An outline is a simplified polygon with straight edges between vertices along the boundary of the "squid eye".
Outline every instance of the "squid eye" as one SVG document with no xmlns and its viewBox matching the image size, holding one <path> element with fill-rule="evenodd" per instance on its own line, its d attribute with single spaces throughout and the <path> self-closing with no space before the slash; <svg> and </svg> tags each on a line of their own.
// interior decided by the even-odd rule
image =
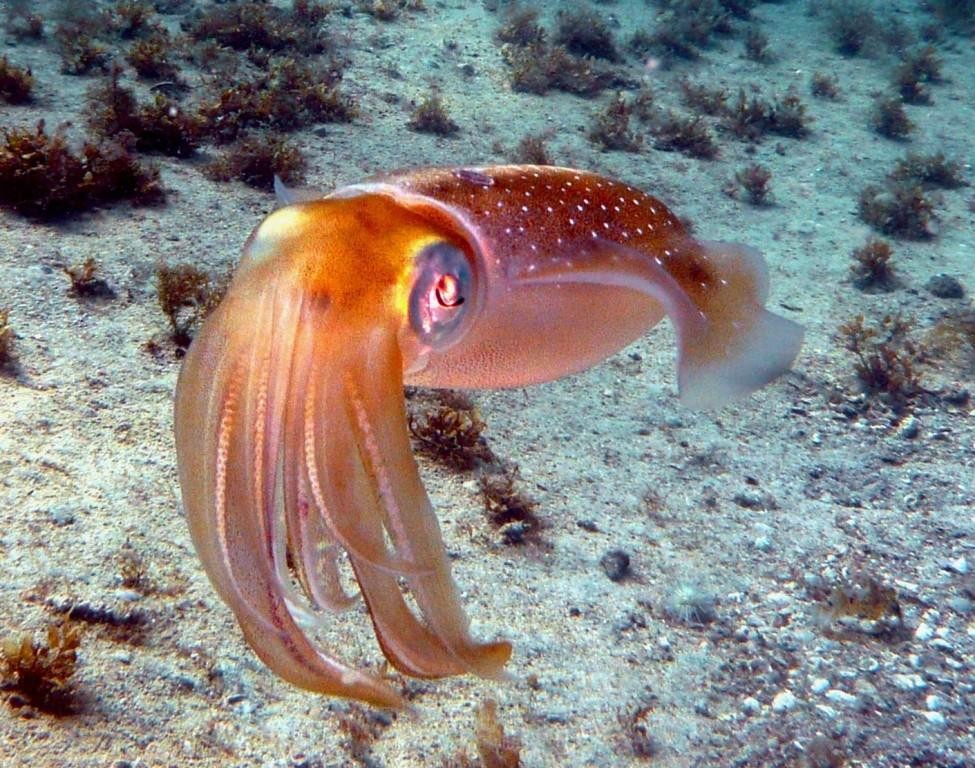
<svg viewBox="0 0 975 768">
<path fill-rule="evenodd" d="M 460 282 L 457 276 L 452 274 L 443 274 L 436 284 L 435 293 L 436 298 L 442 307 L 456 307 L 463 303 L 465 299 L 461 292 Z"/>
<path fill-rule="evenodd" d="M 410 296 L 409 309 L 411 326 L 423 342 L 431 346 L 442 347 L 457 340 L 462 329 L 464 316 L 468 314 L 465 304 L 472 294 L 473 276 L 470 263 L 464 252 L 447 242 L 437 242 L 426 247 L 417 256 L 415 266 L 416 277 Z"/>
</svg>

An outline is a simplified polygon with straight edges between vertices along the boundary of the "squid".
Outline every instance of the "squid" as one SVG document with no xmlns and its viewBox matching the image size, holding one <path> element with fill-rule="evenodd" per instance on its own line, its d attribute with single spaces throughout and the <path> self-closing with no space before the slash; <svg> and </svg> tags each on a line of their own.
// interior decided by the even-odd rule
<svg viewBox="0 0 975 768">
<path fill-rule="evenodd" d="M 791 367 L 802 340 L 801 326 L 766 309 L 767 269 L 759 253 L 744 245 L 696 240 L 660 200 L 620 181 L 568 167 L 504 166 L 420 169 L 381 177 L 316 197 L 278 188 L 284 203 L 250 234 L 226 296 L 195 337 L 182 366 L 175 398 L 175 436 L 182 497 L 193 543 L 216 591 L 232 610 L 248 644 L 269 669 L 299 688 L 392 708 L 405 706 L 402 696 L 381 678 L 344 661 L 314 640 L 332 612 L 352 606 L 349 573 L 356 580 L 382 652 L 397 671 L 430 679 L 463 674 L 505 680 L 511 644 L 474 639 L 451 572 L 441 533 L 410 446 L 403 384 L 450 388 L 522 387 L 582 371 L 631 343 L 667 315 L 677 333 L 679 398 L 687 407 L 716 407 L 761 387 Z"/>
</svg>

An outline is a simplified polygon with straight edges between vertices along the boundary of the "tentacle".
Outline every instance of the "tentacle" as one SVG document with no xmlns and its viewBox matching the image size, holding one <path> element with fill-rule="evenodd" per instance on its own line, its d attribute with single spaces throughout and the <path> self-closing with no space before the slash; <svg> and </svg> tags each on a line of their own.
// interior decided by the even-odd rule
<svg viewBox="0 0 975 768">
<path fill-rule="evenodd" d="M 217 590 L 233 609 L 250 645 L 267 665 L 286 680 L 310 690 L 357 698 L 382 706 L 401 706 L 401 697 L 380 681 L 316 649 L 302 627 L 322 623 L 321 607 L 342 608 L 351 600 L 341 587 L 335 546 L 345 549 L 367 602 L 382 649 L 397 668 L 415 676 L 436 677 L 468 672 L 500 678 L 511 651 L 507 642 L 480 644 L 473 640 L 454 585 L 435 515 L 421 483 L 408 438 L 402 386 L 402 368 L 395 323 L 358 328 L 341 324 L 326 301 L 288 290 L 277 282 L 229 296 L 191 347 L 182 372 L 177 401 L 177 438 L 184 498 L 194 542 Z M 404 578 L 420 615 L 411 608 L 399 583 Z"/>
<path fill-rule="evenodd" d="M 312 494 L 304 467 L 304 409 L 297 405 L 305 399 L 312 368 L 312 340 L 315 328 L 298 328 L 290 374 L 290 407 L 286 409 L 283 419 L 284 425 L 281 449 L 280 504 L 287 536 L 288 546 L 293 558 L 296 574 L 313 606 L 334 611 L 348 609 L 357 599 L 348 595 L 342 587 L 336 560 L 340 552 L 334 537 L 313 505 Z M 314 322 L 313 313 L 306 307 L 301 307 L 298 314 L 298 322 Z"/>
<path fill-rule="evenodd" d="M 479 645 L 469 638 L 467 618 L 461 610 L 432 508 L 420 482 L 407 432 L 402 383 L 402 366 L 392 325 L 372 333 L 302 322 L 308 336 L 298 342 L 299 358 L 313 361 L 308 371 L 293 382 L 302 397 L 293 397 L 286 417 L 285 458 L 286 496 L 297 500 L 286 504 L 289 533 L 298 548 L 307 546 L 307 534 L 296 532 L 296 527 L 318 525 L 328 530 L 347 551 L 385 654 L 399 670 L 417 677 L 439 677 L 472 671 L 487 676 L 498 676 L 511 651 L 506 643 Z M 377 412 L 381 412 L 381 431 L 387 431 L 386 420 L 400 429 L 397 441 L 375 445 Z M 361 394 L 362 380 L 387 379 L 374 403 L 364 404 Z M 400 578 L 408 582 L 426 621 L 419 619 L 410 608 L 400 586 Z M 405 484 L 391 479 L 391 474 L 412 474 Z M 300 504 L 303 487 L 308 487 L 309 508 Z M 291 466 L 301 467 L 301 477 L 294 478 Z M 413 495 L 403 495 L 403 487 L 417 488 Z M 427 540 L 419 546 L 410 542 L 417 536 Z M 390 564 L 409 563 L 409 568 L 390 568 Z M 428 597 L 435 589 L 447 597 Z"/>
<path fill-rule="evenodd" d="M 344 401 L 343 376 L 334 370 L 339 351 L 327 352 L 324 344 L 315 357 L 321 364 L 321 371 L 308 382 L 307 402 L 316 404 L 308 413 L 305 466 L 308 484 L 317 490 L 312 494 L 316 510 L 324 518 L 344 519 L 348 537 L 357 544 L 348 554 L 385 654 L 399 670 L 415 676 L 438 677 L 466 671 L 428 628 L 417 619 L 407 606 L 398 582 L 398 574 L 378 564 L 376 556 L 362 557 L 361 552 L 386 551 L 382 510 L 375 490 L 360 459 L 352 424 L 348 420 Z"/>
<path fill-rule="evenodd" d="M 319 446 L 332 435 L 341 432 L 339 428 L 332 429 L 329 420 L 337 412 L 321 405 L 319 394 L 340 381 L 335 374 L 347 352 L 342 348 L 351 344 L 347 330 L 333 323 L 322 324 L 325 311 L 310 302 L 300 319 L 296 358 L 307 366 L 305 374 L 294 379 L 294 396 L 291 400 L 292 411 L 288 416 L 289 421 L 300 419 L 297 424 L 288 424 L 289 461 L 300 456 L 304 465 L 308 491 L 331 538 L 358 559 L 394 576 L 404 575 L 417 570 L 420 566 L 402 559 L 388 549 L 382 540 L 374 541 L 360 533 L 363 516 L 326 501 L 330 484 L 343 483 L 354 457 L 339 455 L 332 457 L 339 463 L 329 466 L 329 471 L 316 471 L 315 467 L 321 465 Z M 301 530 L 301 521 L 291 517 L 288 522 L 289 529 L 295 532 Z M 294 516 L 301 506 L 290 503 L 286 506 L 287 514 Z"/>
<path fill-rule="evenodd" d="M 379 328 L 358 345 L 364 358 L 362 364 L 345 367 L 344 399 L 366 478 L 380 509 L 385 530 L 402 559 L 421 565 L 421 572 L 406 575 L 406 581 L 428 627 L 451 658 L 436 653 L 441 668 L 428 670 L 427 675 L 442 675 L 465 671 L 488 677 L 505 677 L 503 668 L 512 651 L 508 642 L 478 643 L 470 637 L 468 620 L 461 606 L 434 511 L 420 478 L 409 440 L 401 379 L 402 362 L 393 332 Z M 410 624 L 404 622 L 399 604 L 390 606 L 390 584 L 353 557 L 353 563 L 376 625 L 378 637 L 387 650 L 411 641 Z"/>
<path fill-rule="evenodd" d="M 343 551 L 339 546 L 333 543 L 324 525 L 309 499 L 309 494 L 305 492 L 300 496 L 295 539 L 299 547 L 292 550 L 302 563 L 300 573 L 303 586 L 317 607 L 335 612 L 348 609 L 357 602 L 357 596 L 348 595 L 342 585 L 338 561 Z"/>
<path fill-rule="evenodd" d="M 276 318 L 273 289 L 256 297 L 228 298 L 192 346 L 181 374 L 176 411 L 177 444 L 184 499 L 193 540 L 215 587 L 234 612 L 249 644 L 266 664 L 287 681 L 313 691 L 360 699 L 381 706 L 403 706 L 401 697 L 381 681 L 344 664 L 318 650 L 299 627 L 289 607 L 289 589 L 282 577 L 279 540 L 284 529 L 275 519 L 280 435 L 278 429 L 289 392 L 280 377 L 287 377 L 287 369 L 273 368 L 280 355 L 290 356 L 289 332 Z"/>
</svg>

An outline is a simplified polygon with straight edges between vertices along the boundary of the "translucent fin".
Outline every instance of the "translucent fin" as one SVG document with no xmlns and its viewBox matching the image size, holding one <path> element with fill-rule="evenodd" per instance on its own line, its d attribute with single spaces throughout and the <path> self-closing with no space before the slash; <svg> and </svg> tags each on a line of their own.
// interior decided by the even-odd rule
<svg viewBox="0 0 975 768">
<path fill-rule="evenodd" d="M 804 334 L 798 324 L 767 311 L 763 306 L 768 290 L 767 269 L 761 255 L 753 249 L 737 244 L 701 242 L 688 238 L 672 243 L 660 256 L 599 238 L 586 242 L 566 244 L 567 258 L 517 277 L 519 286 L 586 284 L 639 291 L 660 304 L 675 327 L 679 345 L 679 385 L 681 402 L 692 408 L 717 407 L 752 392 L 787 370 L 797 354 Z"/>
<path fill-rule="evenodd" d="M 289 188 L 276 173 L 273 182 L 276 199 L 280 207 L 284 207 L 290 205 L 303 202 L 309 202 L 322 199 L 323 195 L 315 190 L 295 187 L 296 188 Z"/>
<path fill-rule="evenodd" d="M 768 311 L 763 305 L 768 293 L 767 266 L 757 250 L 733 243 L 700 242 L 700 256 L 713 274 L 709 281 L 710 288 L 696 297 L 696 306 L 704 316 L 705 324 L 695 323 L 691 329 L 683 328 L 677 323 L 680 343 L 679 383 L 681 401 L 691 408 L 713 408 L 746 396 L 788 370 L 799 351 L 804 331 L 797 323 Z"/>
<path fill-rule="evenodd" d="M 789 369 L 799 350 L 803 336 L 802 327 L 790 320 L 758 307 L 753 314 L 737 328 L 723 356 L 695 356 L 694 341 L 690 339 L 682 350 L 679 373 L 680 401 L 691 408 L 713 408 L 741 398 L 762 387 Z"/>
</svg>

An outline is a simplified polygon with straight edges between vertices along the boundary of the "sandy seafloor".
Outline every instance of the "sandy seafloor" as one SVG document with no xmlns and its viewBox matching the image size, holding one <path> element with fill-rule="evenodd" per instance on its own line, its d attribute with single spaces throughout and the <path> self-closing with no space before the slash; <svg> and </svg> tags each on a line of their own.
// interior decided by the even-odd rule
<svg viewBox="0 0 975 768">
<path fill-rule="evenodd" d="M 422 462 L 476 636 L 513 641 L 510 685 L 460 678 L 416 685 L 416 717 L 394 716 L 364 753 L 354 755 L 339 722 L 351 705 L 294 689 L 270 674 L 244 644 L 230 612 L 213 593 L 190 543 L 180 506 L 172 434 L 172 399 L 179 364 L 172 354 L 152 357 L 144 345 L 167 334 L 156 300 L 155 264 L 190 261 L 216 274 L 233 264 L 247 235 L 275 203 L 269 194 L 205 179 L 197 162 L 157 158 L 170 199 L 160 208 L 113 207 L 51 225 L 0 212 L 0 307 L 9 307 L 19 368 L 0 378 L 0 624 L 4 636 L 39 631 L 55 618 L 46 603 L 76 603 L 147 616 L 145 630 L 129 640 L 94 622 L 86 626 L 73 685 L 78 712 L 62 718 L 7 704 L 0 706 L 0 764 L 7 766 L 441 766 L 464 749 L 474 758 L 474 715 L 484 698 L 495 697 L 506 732 L 521 739 L 524 766 L 975 766 L 975 469 L 975 427 L 971 402 L 950 395 L 971 386 L 972 350 L 920 367 L 927 395 L 898 420 L 879 403 L 866 409 L 837 327 L 861 312 L 871 320 L 897 311 L 913 319 L 919 339 L 941 318 L 971 309 L 975 255 L 975 199 L 971 187 L 935 193 L 938 235 L 925 241 L 893 240 L 900 289 L 871 296 L 849 281 L 850 253 L 871 231 L 855 214 L 859 189 L 882 178 L 906 151 L 944 151 L 973 182 L 975 67 L 971 36 L 947 33 L 937 45 L 945 82 L 931 86 L 932 104 L 906 107 L 917 129 L 906 143 L 880 138 L 866 124 L 870 102 L 887 87 L 898 55 L 882 51 L 849 59 L 835 53 L 811 2 L 759 4 L 753 14 L 777 57 L 764 65 L 744 58 L 741 33 L 718 40 L 696 61 L 649 69 L 632 54 L 616 66 L 627 78 L 650 85 L 659 104 L 679 106 L 679 78 L 776 95 L 795 84 L 814 121 L 807 139 L 770 138 L 753 145 L 719 134 L 720 157 L 708 162 L 645 147 L 637 153 L 599 151 L 586 136 L 593 115 L 612 98 L 513 93 L 494 33 L 500 17 L 480 3 L 428 0 L 426 9 L 385 24 L 359 10 L 327 19 L 351 61 L 344 87 L 360 101 L 361 118 L 295 134 L 309 161 L 308 185 L 325 190 L 388 169 L 417 165 L 505 162 L 524 134 L 546 132 L 554 162 L 598 170 L 656 194 L 706 238 L 744 241 L 761 249 L 771 265 L 771 307 L 805 325 L 806 340 L 793 371 L 745 401 L 710 414 L 688 411 L 676 401 L 673 333 L 667 324 L 583 375 L 528 389 L 474 393 L 494 451 L 520 466 L 522 490 L 538 500 L 547 547 L 505 547 L 486 524 L 473 476 Z M 72 121 L 69 135 L 81 135 L 84 94 L 95 78 L 62 75 L 50 45 L 6 38 L 0 52 L 34 71 L 37 98 L 31 106 L 0 106 L 0 127 Z M 860 573 L 895 589 L 905 625 L 878 638 L 863 624 L 823 621 L 817 598 Z M 322 642 L 353 662 L 376 664 L 381 658 L 363 608 L 337 618 Z M 460 133 L 442 139 L 407 130 L 411 102 L 424 95 L 437 84 Z M 93 256 L 119 298 L 99 303 L 70 298 L 61 268 Z M 738 168 L 753 160 L 771 168 L 774 205 L 755 208 L 722 192 Z M 654 5 L 623 1 L 593 6 L 624 41 L 637 28 L 653 29 Z M 675 591 L 690 588 L 715 596 L 713 621 L 685 622 L 665 609 Z M 121 587 L 118 559 L 126 543 L 142 557 L 155 588 L 144 594 Z M 606 578 L 599 558 L 616 547 L 631 555 L 632 575 L 618 584 Z M 836 102 L 812 99 L 808 85 L 813 70 L 835 74 L 842 94 Z M 939 272 L 959 278 L 966 298 L 938 299 L 924 287 Z M 880 4 L 911 30 L 933 20 L 912 2 Z M 635 755 L 626 722 L 637 710 L 653 744 L 651 758 Z M 182 75 L 199 86 L 201 74 L 187 64 Z M 547 22 L 561 3 L 544 6 Z M 162 18 L 176 32 L 180 17 Z"/>
</svg>

